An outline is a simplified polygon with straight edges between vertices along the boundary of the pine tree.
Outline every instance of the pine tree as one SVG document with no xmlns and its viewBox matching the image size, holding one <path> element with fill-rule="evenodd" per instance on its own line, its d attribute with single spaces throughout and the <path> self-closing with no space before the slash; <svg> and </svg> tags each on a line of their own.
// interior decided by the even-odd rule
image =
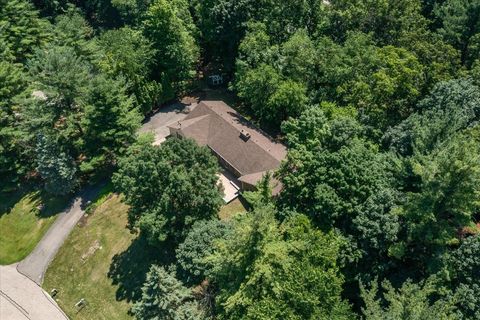
<svg viewBox="0 0 480 320">
<path fill-rule="evenodd" d="M 142 289 L 142 297 L 140 301 L 136 303 L 132 310 L 137 319 L 146 320 L 152 319 L 165 320 L 184 320 L 205 319 L 205 315 L 200 310 L 197 303 L 192 300 L 189 290 L 178 280 L 170 273 L 160 266 L 153 265 L 147 275 L 147 278 Z"/>
<path fill-rule="evenodd" d="M 37 147 L 37 169 L 41 176 L 45 182 L 45 190 L 50 193 L 56 195 L 62 195 L 67 194 L 75 188 L 76 184 L 76 169 L 72 158 L 62 151 L 53 139 L 52 137 L 42 134 L 40 134 L 38 138 Z"/>
</svg>

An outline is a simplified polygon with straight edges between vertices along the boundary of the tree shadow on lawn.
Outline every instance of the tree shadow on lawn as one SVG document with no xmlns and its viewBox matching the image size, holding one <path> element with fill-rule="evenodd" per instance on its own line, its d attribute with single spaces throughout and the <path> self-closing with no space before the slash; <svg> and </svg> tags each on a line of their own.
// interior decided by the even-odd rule
<svg viewBox="0 0 480 320">
<path fill-rule="evenodd" d="M 116 297 L 117 301 L 124 300 L 131 302 L 137 302 L 141 297 L 141 288 L 146 279 L 146 275 L 152 264 L 167 266 L 175 261 L 175 254 L 172 246 L 167 244 L 161 247 L 154 247 L 148 244 L 145 238 L 140 236 L 133 240 L 128 249 L 121 253 L 114 255 L 108 274 L 108 278 L 112 279 L 112 284 L 118 286 Z"/>
<path fill-rule="evenodd" d="M 43 191 L 34 191 L 33 193 L 31 188 L 24 188 L 26 189 L 21 189 L 10 192 L 0 192 L 0 216 L 10 213 L 17 203 L 27 196 L 31 199 L 27 200 L 35 204 L 34 209 L 38 209 L 37 213 L 36 213 L 39 218 L 47 218 L 56 215 L 68 207 L 72 201 L 71 195 L 61 196 L 53 196 Z"/>
<path fill-rule="evenodd" d="M 5 214 L 6 214 L 10 213 L 13 208 L 16 204 L 18 202 L 28 193 L 28 189 L 20 189 L 22 190 L 17 190 L 4 192 L 0 192 L 0 217 Z"/>
<path fill-rule="evenodd" d="M 36 197 L 41 204 L 41 208 L 38 213 L 38 216 L 42 218 L 47 218 L 56 215 L 72 205 L 73 201 L 72 195 L 57 196 L 51 195 L 44 191 L 36 193 Z"/>
</svg>

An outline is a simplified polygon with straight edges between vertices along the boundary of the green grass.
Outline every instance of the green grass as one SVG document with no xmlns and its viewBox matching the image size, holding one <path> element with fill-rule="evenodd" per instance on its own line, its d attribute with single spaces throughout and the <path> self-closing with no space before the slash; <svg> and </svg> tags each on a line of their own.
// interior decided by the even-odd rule
<svg viewBox="0 0 480 320">
<path fill-rule="evenodd" d="M 5 265 L 20 261 L 24 258 L 31 252 L 54 221 L 57 213 L 64 209 L 67 204 L 67 198 L 59 198 L 49 197 L 39 192 L 32 192 L 25 194 L 19 191 L 16 192 L 0 194 L 0 265 Z M 38 210 L 41 204 L 43 204 L 42 210 Z"/>
<path fill-rule="evenodd" d="M 159 261 L 159 257 L 163 255 L 160 249 L 154 249 L 148 246 L 145 241 L 133 234 L 126 228 L 128 207 L 120 201 L 120 197 L 114 194 L 101 196 L 87 218 L 83 218 L 75 228 L 59 252 L 47 271 L 43 286 L 48 292 L 54 288 L 60 291 L 56 297 L 58 303 L 71 319 L 132 319 L 128 312 L 133 303 L 141 296 L 141 286 L 145 280 L 146 274 L 151 264 Z M 74 305 L 83 297 L 87 302 L 86 307 L 79 311 Z"/>
<path fill-rule="evenodd" d="M 219 214 L 219 218 L 222 220 L 229 220 L 235 215 L 243 213 L 247 211 L 246 206 L 243 199 L 237 198 L 225 205 L 221 208 Z"/>
<path fill-rule="evenodd" d="M 74 229 L 60 250 L 47 271 L 43 286 L 49 293 L 55 287 L 59 292 L 55 299 L 71 319 L 118 319 L 122 320 L 133 319 L 129 312 L 131 305 L 141 297 L 141 287 L 145 280 L 146 274 L 153 263 L 167 265 L 173 262 L 174 254 L 171 250 L 150 247 L 143 238 L 131 233 L 126 227 L 128 207 L 121 202 L 121 197 L 115 194 L 111 194 L 106 191 L 101 193 L 97 200 L 90 206 L 88 217 L 84 217 Z M 245 206 L 237 199 L 222 208 L 219 214 L 222 219 L 228 219 L 238 213 L 245 212 Z M 83 298 L 87 301 L 87 306 L 79 311 L 74 304 Z"/>
</svg>

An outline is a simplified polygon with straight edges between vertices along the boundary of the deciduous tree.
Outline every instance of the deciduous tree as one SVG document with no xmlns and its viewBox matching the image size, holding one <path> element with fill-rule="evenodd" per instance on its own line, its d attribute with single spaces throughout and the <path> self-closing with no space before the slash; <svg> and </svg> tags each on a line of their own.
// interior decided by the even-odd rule
<svg viewBox="0 0 480 320">
<path fill-rule="evenodd" d="M 219 168 L 216 160 L 207 148 L 198 146 L 193 140 L 173 138 L 163 143 L 160 147 L 150 145 L 148 141 L 131 147 L 126 157 L 119 161 L 119 170 L 114 176 L 114 183 L 125 196 L 125 200 L 131 207 L 129 213 L 129 220 L 132 227 L 137 227 L 144 232 L 152 244 L 157 244 L 168 239 L 180 243 L 185 237 L 195 221 L 212 218 L 217 212 L 223 202 L 217 176 Z"/>
</svg>

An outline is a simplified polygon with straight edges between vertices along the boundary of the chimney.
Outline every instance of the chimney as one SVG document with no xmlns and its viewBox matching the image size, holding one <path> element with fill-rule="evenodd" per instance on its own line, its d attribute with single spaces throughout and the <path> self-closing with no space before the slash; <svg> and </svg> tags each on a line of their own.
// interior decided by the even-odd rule
<svg viewBox="0 0 480 320">
<path fill-rule="evenodd" d="M 250 138 L 251 137 L 250 133 L 242 129 L 240 133 L 240 135 L 241 139 L 245 141 L 246 143 Z"/>
</svg>

